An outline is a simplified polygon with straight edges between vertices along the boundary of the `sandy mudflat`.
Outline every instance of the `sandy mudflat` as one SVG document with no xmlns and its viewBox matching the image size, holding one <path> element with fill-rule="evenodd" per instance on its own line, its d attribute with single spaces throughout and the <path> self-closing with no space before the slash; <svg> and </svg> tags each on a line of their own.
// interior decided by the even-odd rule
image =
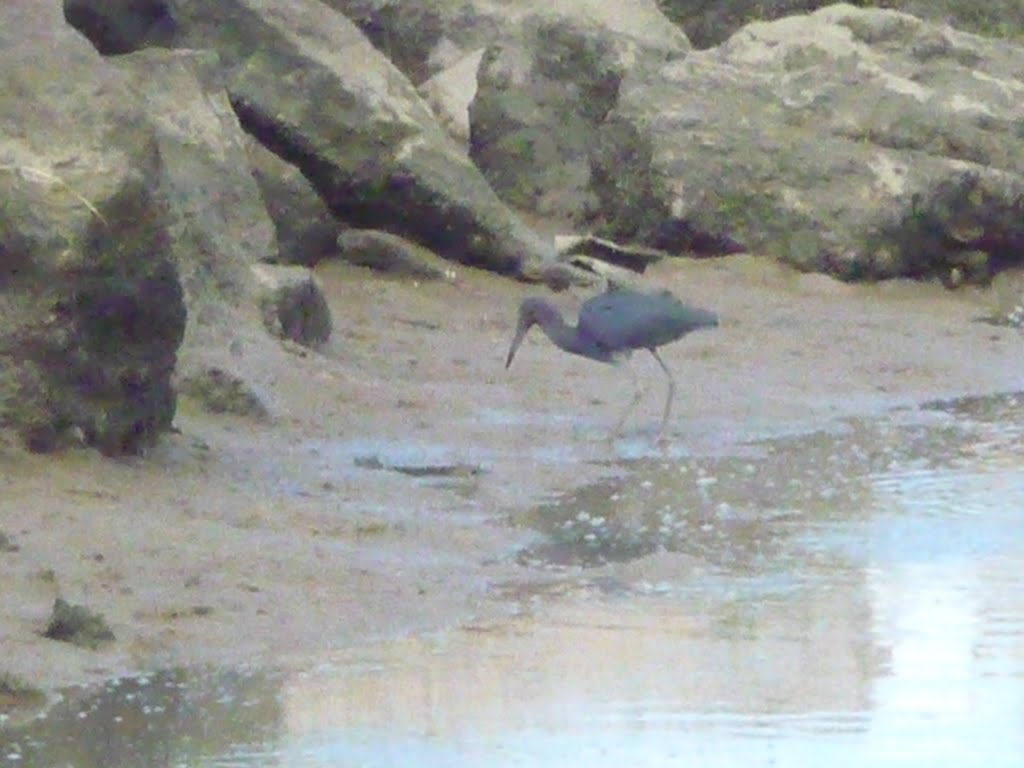
<svg viewBox="0 0 1024 768">
<path fill-rule="evenodd" d="M 666 455 L 651 447 L 648 433 L 659 419 L 664 382 L 654 360 L 642 352 L 632 363 L 650 390 L 618 442 L 605 439 L 633 389 L 628 371 L 568 357 L 534 329 L 509 372 L 503 366 L 520 298 L 540 290 L 465 269 L 456 284 L 413 285 L 332 264 L 320 272 L 335 316 L 336 335 L 321 355 L 282 348 L 251 364 L 255 382 L 276 415 L 272 425 L 207 415 L 183 399 L 176 422 L 182 434 L 169 437 L 147 458 L 113 462 L 81 448 L 43 457 L 0 446 L 0 528 L 19 549 L 0 555 L 0 668 L 45 687 L 95 680 L 133 670 L 193 663 L 295 663 L 343 645 L 502 614 L 515 587 L 551 577 L 517 565 L 511 556 L 530 533 L 509 524 L 510 515 L 553 493 L 623 470 L 616 461 L 643 453 L 671 457 L 735 451 L 749 439 L 827 427 L 847 415 L 867 415 L 937 397 L 1018 390 L 1024 381 L 1024 338 L 1016 331 L 972 321 L 991 310 L 992 296 L 976 289 L 951 294 L 939 286 L 903 283 L 861 287 L 795 274 L 748 256 L 666 265 L 654 269 L 649 281 L 721 313 L 722 327 L 667 347 L 662 356 L 677 373 L 679 386 Z M 39 637 L 56 595 L 102 612 L 118 639 L 100 652 L 79 649 Z M 478 465 L 481 473 L 430 482 L 373 465 Z M 561 295 L 555 300 L 574 312 L 583 295 Z"/>
</svg>

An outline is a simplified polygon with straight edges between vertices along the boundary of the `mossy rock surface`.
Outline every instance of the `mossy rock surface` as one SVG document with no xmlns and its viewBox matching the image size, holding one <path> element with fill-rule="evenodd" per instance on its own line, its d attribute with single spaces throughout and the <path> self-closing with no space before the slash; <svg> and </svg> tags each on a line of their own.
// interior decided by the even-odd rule
<svg viewBox="0 0 1024 768">
<path fill-rule="evenodd" d="M 46 638 L 63 642 L 67 642 L 80 647 L 96 650 L 105 644 L 115 641 L 116 637 L 102 616 L 80 605 L 70 603 L 58 597 L 55 601 L 51 617 L 42 635 Z"/>
</svg>

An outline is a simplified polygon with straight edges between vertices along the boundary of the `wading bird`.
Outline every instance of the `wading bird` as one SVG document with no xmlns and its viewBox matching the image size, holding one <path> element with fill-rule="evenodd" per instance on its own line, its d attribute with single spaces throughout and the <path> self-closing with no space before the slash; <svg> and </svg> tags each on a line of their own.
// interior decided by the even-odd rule
<svg viewBox="0 0 1024 768">
<path fill-rule="evenodd" d="M 675 390 L 675 382 L 671 372 L 657 352 L 657 347 L 677 340 L 692 331 L 718 326 L 718 318 L 713 312 L 685 305 L 667 290 L 653 293 L 624 289 L 617 289 L 592 297 L 581 306 L 576 327 L 568 325 L 557 308 L 546 299 L 535 297 L 526 298 L 520 306 L 518 324 L 506 361 L 506 370 L 511 365 L 514 355 L 532 326 L 538 325 L 553 343 L 565 351 L 605 363 L 613 363 L 637 349 L 648 349 L 659 364 L 668 379 L 668 390 L 658 437 L 662 434 L 669 417 Z M 635 396 L 616 426 L 617 433 L 642 395 L 634 372 Z"/>
</svg>

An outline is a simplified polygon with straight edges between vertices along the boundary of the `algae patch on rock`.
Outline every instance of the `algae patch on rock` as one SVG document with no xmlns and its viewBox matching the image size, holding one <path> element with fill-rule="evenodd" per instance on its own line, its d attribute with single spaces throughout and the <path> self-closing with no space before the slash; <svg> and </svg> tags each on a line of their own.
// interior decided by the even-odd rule
<svg viewBox="0 0 1024 768">
<path fill-rule="evenodd" d="M 68 642 L 81 647 L 96 650 L 103 644 L 117 639 L 102 616 L 89 610 L 83 606 L 71 604 L 59 597 L 55 601 L 51 617 L 42 635 L 49 639 Z"/>
</svg>

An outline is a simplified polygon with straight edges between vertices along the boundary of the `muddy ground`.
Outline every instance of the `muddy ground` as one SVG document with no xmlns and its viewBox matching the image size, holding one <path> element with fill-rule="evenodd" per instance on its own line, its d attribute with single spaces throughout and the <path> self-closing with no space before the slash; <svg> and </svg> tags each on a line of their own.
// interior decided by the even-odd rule
<svg viewBox="0 0 1024 768">
<path fill-rule="evenodd" d="M 249 363 L 259 390 L 275 415 L 271 424 L 209 415 L 184 398 L 175 424 L 181 429 L 143 459 L 112 461 L 84 449 L 37 457 L 8 444 L 0 448 L 0 529 L 17 549 L 0 554 L 0 670 L 46 688 L 101 679 L 135 670 L 190 664 L 298 664 L 326 650 L 394 635 L 450 626 L 514 610 L 511 596 L 560 576 L 516 564 L 514 552 L 534 535 L 512 523 L 518 513 L 552 495 L 627 469 L 624 459 L 732 453 L 752 439 L 827 428 L 846 416 L 873 414 L 939 397 L 1020 390 L 1024 379 L 1024 339 L 1019 332 L 975 321 L 993 310 L 992 291 L 900 282 L 876 286 L 847 286 L 819 276 L 801 276 L 752 257 L 665 264 L 650 272 L 650 282 L 720 313 L 722 327 L 669 346 L 662 354 L 680 384 L 665 449 L 651 445 L 665 387 L 660 370 L 645 352 L 631 362 L 650 389 L 621 438 L 607 439 L 634 386 L 628 371 L 564 355 L 534 329 L 509 372 L 503 366 L 520 298 L 542 290 L 464 269 L 455 283 L 416 284 L 331 264 L 320 272 L 335 318 L 335 337 L 319 355 L 283 346 Z M 40 635 L 57 595 L 103 613 L 118 639 L 96 652 L 44 639 Z M 441 468 L 460 465 L 453 477 L 416 477 L 387 467 Z M 573 313 L 584 296 L 563 294 L 555 299 Z"/>
</svg>

